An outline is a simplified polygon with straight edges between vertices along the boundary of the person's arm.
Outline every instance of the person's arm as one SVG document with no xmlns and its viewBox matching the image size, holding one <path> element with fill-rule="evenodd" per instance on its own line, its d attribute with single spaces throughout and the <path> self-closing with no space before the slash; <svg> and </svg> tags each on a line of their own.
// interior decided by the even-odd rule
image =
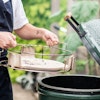
<svg viewBox="0 0 100 100">
<path fill-rule="evenodd" d="M 23 26 L 23 27 L 16 30 L 15 31 L 16 34 L 20 37 L 24 39 L 30 40 L 35 39 L 43 39 L 47 44 L 48 45 L 52 46 L 58 44 L 58 38 L 55 34 L 48 30 L 43 28 L 39 28 L 32 25 L 28 23 Z"/>
</svg>

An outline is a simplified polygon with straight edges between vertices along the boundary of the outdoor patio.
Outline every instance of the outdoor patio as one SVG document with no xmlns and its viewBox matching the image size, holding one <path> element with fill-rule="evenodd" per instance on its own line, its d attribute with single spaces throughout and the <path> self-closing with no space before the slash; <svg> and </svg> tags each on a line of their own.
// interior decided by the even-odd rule
<svg viewBox="0 0 100 100">
<path fill-rule="evenodd" d="M 36 93 L 32 93 L 34 92 L 30 90 L 26 90 L 22 88 L 19 84 L 13 84 L 13 90 L 14 100 L 38 100 L 38 94 Z"/>
</svg>

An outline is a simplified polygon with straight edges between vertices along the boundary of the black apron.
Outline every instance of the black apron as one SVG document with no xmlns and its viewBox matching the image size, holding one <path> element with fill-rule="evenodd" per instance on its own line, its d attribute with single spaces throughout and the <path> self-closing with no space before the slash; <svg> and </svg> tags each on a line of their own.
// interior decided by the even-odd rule
<svg viewBox="0 0 100 100">
<path fill-rule="evenodd" d="M 0 1 L 0 31 L 12 32 L 13 30 L 13 12 L 12 7 L 11 0 L 9 0 L 5 3 L 1 0 Z M 8 71 L 6 67 L 0 66 L 0 100 L 13 100 L 12 89 L 11 83 L 10 80 Z M 7 56 L 7 51 L 0 48 L 0 61 L 7 59 L 6 54 Z"/>
</svg>

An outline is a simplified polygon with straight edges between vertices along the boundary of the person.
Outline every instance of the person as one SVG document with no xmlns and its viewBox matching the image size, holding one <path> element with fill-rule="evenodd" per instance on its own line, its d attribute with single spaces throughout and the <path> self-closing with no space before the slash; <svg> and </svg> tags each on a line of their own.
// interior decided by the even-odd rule
<svg viewBox="0 0 100 100">
<path fill-rule="evenodd" d="M 47 45 L 52 46 L 58 44 L 59 41 L 57 36 L 55 34 L 44 28 L 42 28 L 36 27 L 32 25 L 29 23 L 24 11 L 22 2 L 20 1 L 22 0 L 0 0 L 0 62 L 5 59 L 7 59 L 6 57 L 7 53 L 7 49 L 12 48 L 16 46 L 17 46 L 16 38 L 15 35 L 12 34 L 13 31 L 20 37 L 23 39 L 29 40 L 36 39 L 43 39 L 45 41 Z M 8 71 L 6 67 L 0 66 L 0 100 L 13 100 L 12 89 L 12 88 L 9 76 Z"/>
</svg>

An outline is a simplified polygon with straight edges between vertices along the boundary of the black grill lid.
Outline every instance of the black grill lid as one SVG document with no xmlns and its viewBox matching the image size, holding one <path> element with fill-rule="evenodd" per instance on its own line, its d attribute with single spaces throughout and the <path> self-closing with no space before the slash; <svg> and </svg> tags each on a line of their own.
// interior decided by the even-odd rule
<svg viewBox="0 0 100 100">
<path fill-rule="evenodd" d="M 92 56 L 100 66 L 100 19 L 97 19 L 93 20 L 80 24 L 70 15 L 72 14 L 68 14 L 65 18 L 65 19 L 72 27 L 78 34 L 83 43 L 88 50 Z"/>
</svg>

